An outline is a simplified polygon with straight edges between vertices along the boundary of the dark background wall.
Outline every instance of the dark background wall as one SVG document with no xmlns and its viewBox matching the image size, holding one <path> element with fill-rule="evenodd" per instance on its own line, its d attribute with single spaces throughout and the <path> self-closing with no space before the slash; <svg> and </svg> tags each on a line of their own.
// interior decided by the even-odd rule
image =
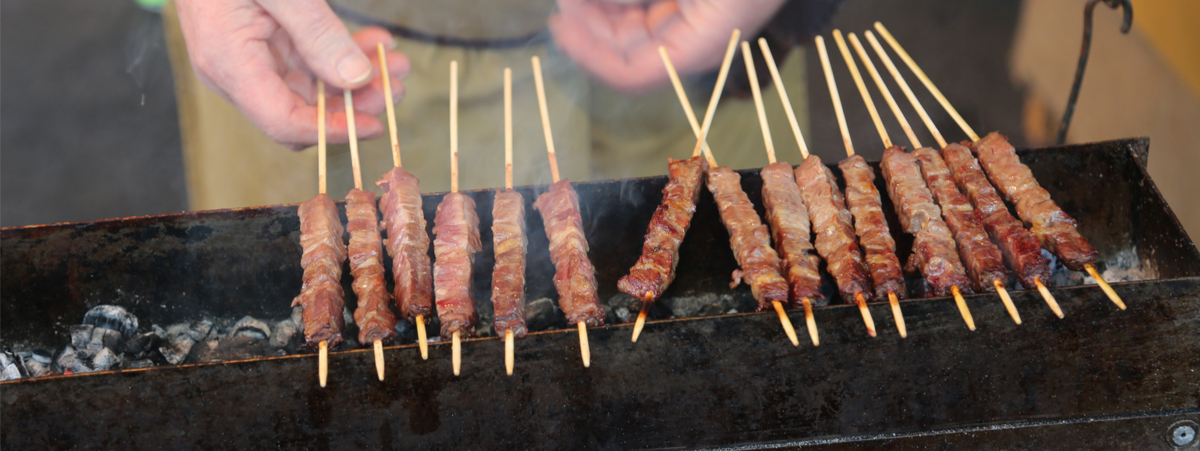
<svg viewBox="0 0 1200 451">
<path fill-rule="evenodd" d="M 176 106 L 159 15 L 142 10 L 129 0 L 3 0 L 0 13 L 0 179 L 0 225 L 12 226 L 182 211 L 187 208 Z M 1007 61 L 1020 3 L 979 0 L 847 0 L 833 22 L 835 27 L 860 33 L 877 20 L 884 20 L 971 123 L 980 124 L 979 130 L 1004 130 L 1020 145 L 1020 95 L 1008 79 Z M 811 147 L 841 149 L 841 140 L 815 50 L 807 54 L 811 118 Z M 878 158 L 882 150 L 864 106 L 836 49 L 831 47 L 834 68 L 858 150 L 870 159 Z M 963 137 L 923 90 L 915 88 L 947 136 L 956 140 Z M 880 102 L 881 113 L 897 143 L 907 144 L 890 111 Z M 916 122 L 915 113 L 900 99 L 908 115 Z M 920 138 L 933 142 L 926 132 Z"/>
</svg>

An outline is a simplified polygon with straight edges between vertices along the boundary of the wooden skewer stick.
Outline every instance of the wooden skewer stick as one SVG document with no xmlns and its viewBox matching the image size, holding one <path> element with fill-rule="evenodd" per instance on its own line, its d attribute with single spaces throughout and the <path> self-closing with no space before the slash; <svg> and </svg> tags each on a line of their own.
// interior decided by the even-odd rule
<svg viewBox="0 0 1200 451">
<path fill-rule="evenodd" d="M 461 333 L 456 331 L 452 335 L 452 363 L 453 373 L 456 377 L 460 375 L 461 367 Z"/>
<path fill-rule="evenodd" d="M 512 89 L 511 68 L 505 68 L 504 73 L 505 126 L 505 186 L 506 190 L 511 190 L 513 186 L 513 177 L 512 172 L 513 168 L 512 159 L 513 142 L 512 129 Z M 507 375 L 512 376 L 515 363 L 515 347 L 513 331 L 510 329 L 505 331 L 505 362 Z"/>
<path fill-rule="evenodd" d="M 1111 301 L 1122 310 L 1127 308 L 1125 304 L 1109 284 L 1105 281 L 1092 264 L 1086 264 L 1085 269 L 1096 281 Z"/>
<path fill-rule="evenodd" d="M 819 49 L 824 72 L 837 117 L 839 118 L 839 127 L 848 158 L 853 157 L 855 153 L 840 99 L 840 95 L 831 68 L 823 39 L 819 43 Z M 895 323 L 902 338 L 906 338 L 907 332 L 902 312 L 899 305 L 898 298 L 894 292 L 889 291 L 888 296 Z M 885 145 L 889 142 L 886 133 L 882 133 Z M 877 127 L 881 127 L 881 121 L 876 121 Z M 869 106 L 873 108 L 873 102 L 868 102 Z M 872 117 L 878 120 L 877 113 Z M 857 69 L 853 68 L 854 73 L 857 73 Z"/>
<path fill-rule="evenodd" d="M 906 338 L 907 336 L 906 324 L 899 303 L 897 295 L 889 290 L 888 295 L 889 302 L 898 332 L 902 338 Z"/>
<path fill-rule="evenodd" d="M 458 113 L 458 89 L 457 60 L 452 60 L 450 64 L 450 137 L 451 165 L 451 193 L 458 193 Z M 461 332 L 455 331 L 452 335 L 452 358 L 453 374 L 456 376 L 460 375 L 461 365 Z"/>
<path fill-rule="evenodd" d="M 550 124 L 540 60 L 537 56 L 532 56 L 531 61 L 534 74 L 536 90 L 539 102 L 539 106 L 547 148 L 548 157 L 550 164 L 553 182 L 557 183 L 560 179 L 557 164 Z M 585 322 L 581 321 L 577 323 L 579 334 L 581 358 L 585 367 L 590 367 L 590 350 Z"/>
<path fill-rule="evenodd" d="M 875 106 L 874 102 L 871 98 L 856 64 L 850 54 L 840 31 L 835 29 L 833 33 L 836 43 L 851 73 L 853 79 L 864 101 L 885 148 L 892 146 L 892 143 Z"/>
<path fill-rule="evenodd" d="M 353 174 L 356 189 L 362 189 L 361 171 L 358 156 L 358 147 L 355 120 L 354 108 L 351 90 L 343 90 L 346 114 L 350 149 L 351 149 Z"/>
<path fill-rule="evenodd" d="M 328 372 L 328 341 L 322 340 L 319 344 L 319 383 L 322 388 L 326 387 Z"/>
<path fill-rule="evenodd" d="M 394 165 L 396 167 L 401 167 L 401 158 L 399 148 L 393 100 L 393 95 L 390 82 L 390 77 L 387 65 L 386 54 L 383 43 L 377 43 L 377 51 L 380 63 L 381 73 L 386 99 L 385 105 L 389 126 L 389 132 Z"/>
<path fill-rule="evenodd" d="M 318 150 L 319 194 L 325 194 L 327 190 L 326 163 L 326 141 L 325 118 L 326 114 L 324 82 L 319 78 L 317 81 L 318 93 Z M 318 365 L 319 381 L 320 387 L 324 388 L 326 385 L 328 370 L 328 345 L 327 341 L 323 340 L 319 343 L 319 354 Z"/>
<path fill-rule="evenodd" d="M 645 296 L 639 313 L 635 322 L 631 339 L 631 342 L 636 343 L 644 326 L 646 319 L 649 305 L 653 300 L 653 292 L 647 292 Z"/>
<path fill-rule="evenodd" d="M 424 319 L 424 315 L 418 315 L 416 318 L 416 322 L 418 338 L 418 343 L 421 356 L 423 360 L 428 360 L 428 341 L 425 323 Z"/>
<path fill-rule="evenodd" d="M 353 116 L 354 109 L 351 91 L 345 89 L 344 94 L 347 115 L 353 173 L 356 189 L 362 190 L 362 183 L 360 159 L 356 136 L 356 128 Z M 379 381 L 384 381 L 384 370 L 385 366 L 383 352 L 382 341 L 377 340 L 373 343 L 375 363 Z M 382 44 L 380 44 L 379 49 L 382 53 Z"/>
<path fill-rule="evenodd" d="M 1010 296 L 1003 284 L 999 279 L 993 280 L 993 285 L 996 289 L 1006 309 L 1015 323 L 1019 325 L 1022 321 L 1019 313 L 1016 309 Z"/>
<path fill-rule="evenodd" d="M 877 334 L 873 318 L 868 308 L 865 300 L 861 292 L 855 293 L 856 302 L 868 331 L 868 334 L 872 337 L 876 337 Z"/>
<path fill-rule="evenodd" d="M 951 286 L 951 290 L 957 306 L 961 314 L 969 329 L 974 332 L 975 328 L 973 317 L 962 295 L 957 286 Z"/>
<path fill-rule="evenodd" d="M 882 79 L 873 62 L 869 57 L 858 38 L 854 33 L 849 33 L 848 37 L 871 77 L 880 90 L 885 101 L 893 112 L 913 147 L 918 148 L 922 147 L 917 138 L 911 126 L 902 112 L 890 91 Z M 843 46 L 842 50 L 847 51 Z"/>
<path fill-rule="evenodd" d="M 975 132 L 951 105 L 943 94 L 936 87 L 925 73 L 917 66 L 915 62 L 903 48 L 899 44 L 885 27 L 878 21 L 874 23 L 874 27 L 906 64 L 946 110 L 972 141 L 977 141 L 981 138 Z"/>
<path fill-rule="evenodd" d="M 510 377 L 513 373 L 515 362 L 515 347 L 513 331 L 510 329 L 505 332 L 505 358 L 506 374 Z"/>
<path fill-rule="evenodd" d="M 761 50 L 767 63 L 768 68 L 780 97 L 792 130 L 802 154 L 802 158 L 807 158 L 809 154 L 808 149 L 804 140 L 800 129 L 792 106 L 781 77 L 775 60 L 765 38 L 759 38 L 758 43 Z"/>
<path fill-rule="evenodd" d="M 900 87 L 902 91 L 908 99 L 941 148 L 945 148 L 947 143 L 907 83 L 899 72 L 892 60 L 883 49 L 873 33 L 868 29 L 864 34 L 876 53 L 883 62 L 886 68 Z"/>
<path fill-rule="evenodd" d="M 812 310 L 811 300 L 807 297 L 802 299 L 802 303 L 805 311 L 806 324 L 809 334 L 814 346 L 819 346 L 819 336 Z"/>
<path fill-rule="evenodd" d="M 776 163 L 776 158 L 760 89 L 757 83 L 750 83 L 760 126 L 762 132 L 769 163 Z M 779 317 L 782 326 L 787 336 L 794 346 L 798 346 L 799 342 L 792 323 L 780 301 L 772 301 L 773 306 Z M 741 41 L 741 50 L 746 67 L 749 80 L 758 80 L 753 58 L 749 44 Z"/>
<path fill-rule="evenodd" d="M 378 377 L 380 381 L 384 381 L 385 377 L 385 366 L 383 352 L 383 344 L 381 340 L 376 340 L 373 345 L 376 368 Z"/>
<path fill-rule="evenodd" d="M 1056 300 L 1043 283 L 1039 277 L 1035 279 L 1036 288 L 1045 300 L 1050 309 L 1055 313 L 1058 318 L 1063 318 L 1064 314 Z"/>
<path fill-rule="evenodd" d="M 671 62 L 664 46 L 660 46 L 659 51 L 660 55 L 663 60 L 670 79 L 687 117 L 694 133 L 698 136 L 700 128 L 689 100 L 679 77 Z M 706 141 L 702 145 L 702 150 L 705 154 L 707 158 L 711 158 L 711 152 Z M 709 165 L 716 165 L 711 160 Z M 694 157 L 698 155 L 691 155 Z"/>
</svg>

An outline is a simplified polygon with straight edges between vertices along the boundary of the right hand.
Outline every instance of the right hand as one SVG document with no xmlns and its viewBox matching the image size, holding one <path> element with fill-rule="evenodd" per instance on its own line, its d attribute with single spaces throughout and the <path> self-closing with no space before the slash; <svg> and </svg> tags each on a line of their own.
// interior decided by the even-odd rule
<svg viewBox="0 0 1200 451">
<path fill-rule="evenodd" d="M 323 0 L 177 0 L 176 4 L 192 64 L 200 80 L 230 103 L 273 140 L 296 150 L 316 144 L 317 139 L 316 76 L 326 82 L 327 140 L 333 144 L 349 142 L 342 89 L 353 89 L 356 129 L 359 138 L 368 139 L 381 136 L 387 128 L 377 117 L 386 106 L 376 47 L 381 42 L 387 50 L 394 47 L 392 36 L 383 28 L 367 27 L 352 35 Z M 410 63 L 402 53 L 388 50 L 387 59 L 394 100 L 403 97 L 404 87 L 399 80 L 410 72 Z"/>
</svg>

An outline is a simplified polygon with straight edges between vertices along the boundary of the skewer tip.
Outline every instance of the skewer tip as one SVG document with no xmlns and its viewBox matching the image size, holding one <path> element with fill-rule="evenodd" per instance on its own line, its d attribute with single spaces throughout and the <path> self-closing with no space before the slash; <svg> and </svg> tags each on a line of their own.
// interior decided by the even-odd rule
<svg viewBox="0 0 1200 451">
<path fill-rule="evenodd" d="M 416 318 L 416 322 L 418 338 L 418 343 L 421 356 L 423 360 L 428 360 L 428 340 L 423 315 L 418 315 Z"/>
<path fill-rule="evenodd" d="M 1003 283 L 998 279 L 993 280 L 993 285 L 996 289 L 1006 309 L 1015 323 L 1019 326 L 1022 322 L 1020 315 Z"/>
<path fill-rule="evenodd" d="M 869 335 L 869 336 L 874 337 L 878 336 L 876 330 L 872 315 L 867 307 L 866 302 L 861 292 L 855 294 L 856 302 L 862 316 Z"/>
<path fill-rule="evenodd" d="M 794 346 L 799 346 L 799 341 L 793 326 L 781 302 L 777 301 L 773 301 L 772 304 L 779 317 L 782 326 L 788 338 Z"/>
<path fill-rule="evenodd" d="M 581 321 L 577 323 L 579 332 L 581 356 L 585 368 L 590 367 L 591 359 L 590 350 L 585 322 Z"/>
<path fill-rule="evenodd" d="M 958 287 L 956 286 L 952 286 L 951 291 L 957 306 L 963 318 L 969 329 L 972 331 L 976 330 L 975 324 L 971 313 Z"/>
<path fill-rule="evenodd" d="M 505 359 L 506 373 L 510 377 L 513 373 L 515 362 L 515 347 L 513 331 L 510 329 L 505 332 Z"/>
<path fill-rule="evenodd" d="M 814 346 L 819 346 L 820 342 L 817 328 L 813 314 L 811 302 L 809 298 L 803 298 L 802 302 L 805 312 L 806 324 L 809 334 Z"/>
<path fill-rule="evenodd" d="M 319 344 L 319 358 L 318 362 L 319 366 L 319 384 L 322 388 L 326 387 L 328 371 L 328 342 L 323 340 Z"/>
<path fill-rule="evenodd" d="M 1101 275 L 1092 264 L 1086 264 L 1085 269 L 1093 278 L 1108 297 L 1119 309 L 1126 310 L 1127 306 L 1125 304 L 1112 287 L 1105 281 Z"/>
<path fill-rule="evenodd" d="M 376 340 L 373 345 L 376 369 L 378 378 L 380 381 L 384 381 L 385 375 L 385 367 L 383 355 L 383 346 L 381 340 Z"/>
<path fill-rule="evenodd" d="M 1043 283 L 1040 278 L 1035 278 L 1034 281 L 1037 289 L 1050 308 L 1055 314 L 1060 319 L 1064 317 L 1064 314 L 1059 305 L 1054 297 Z"/>
<path fill-rule="evenodd" d="M 889 303 L 892 311 L 899 335 L 903 338 L 907 337 L 906 325 L 899 303 L 897 295 L 893 292 L 889 291 L 888 294 Z"/>
<path fill-rule="evenodd" d="M 456 377 L 460 375 L 461 365 L 461 336 L 459 332 L 454 332 L 452 335 L 452 361 L 453 373 Z"/>
<path fill-rule="evenodd" d="M 643 303 L 635 322 L 631 338 L 631 342 L 636 343 L 641 333 L 645 323 L 649 304 L 653 296 L 652 293 L 648 292 Z"/>
</svg>

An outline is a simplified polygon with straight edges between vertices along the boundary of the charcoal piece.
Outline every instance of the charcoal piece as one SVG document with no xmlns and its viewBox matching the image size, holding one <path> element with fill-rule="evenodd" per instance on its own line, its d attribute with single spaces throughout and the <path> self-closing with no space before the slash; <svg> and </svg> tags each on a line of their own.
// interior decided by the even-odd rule
<svg viewBox="0 0 1200 451">
<path fill-rule="evenodd" d="M 0 381 L 16 380 L 22 378 L 22 374 L 18 365 L 19 358 L 6 352 L 0 352 Z"/>
<path fill-rule="evenodd" d="M 626 323 L 631 321 L 632 315 L 628 309 L 624 307 L 616 307 L 613 313 L 620 323 Z"/>
<path fill-rule="evenodd" d="M 53 374 L 54 373 L 48 362 L 42 362 L 32 358 L 25 361 L 25 365 L 30 377 L 41 377 Z"/>
<path fill-rule="evenodd" d="M 126 342 L 124 352 L 137 356 L 140 356 L 160 346 L 163 340 L 156 332 L 149 332 L 138 336 Z"/>
<path fill-rule="evenodd" d="M 683 318 L 721 314 L 731 308 L 737 308 L 732 303 L 732 296 L 725 294 L 705 293 L 700 295 L 665 298 L 659 302 L 669 309 L 674 318 Z"/>
<path fill-rule="evenodd" d="M 303 306 L 297 306 L 292 309 L 291 317 L 290 318 L 294 325 L 295 325 L 299 328 L 303 328 Z"/>
<path fill-rule="evenodd" d="M 271 331 L 268 325 L 262 321 L 249 316 L 245 316 L 236 323 L 231 329 L 230 336 L 242 336 L 257 340 L 267 340 L 271 335 Z"/>
<path fill-rule="evenodd" d="M 417 341 L 417 337 L 416 326 L 404 319 L 400 319 L 395 326 L 395 330 L 402 341 L 410 343 Z"/>
<path fill-rule="evenodd" d="M 270 346 L 274 348 L 283 348 L 294 349 L 298 343 L 300 338 L 299 329 L 290 319 L 280 321 L 276 323 L 269 341 Z"/>
<path fill-rule="evenodd" d="M 57 360 L 58 365 L 65 373 L 69 372 L 74 373 L 86 373 L 92 371 L 86 356 L 80 354 L 73 346 L 67 346 Z"/>
<path fill-rule="evenodd" d="M 530 302 L 527 306 L 526 320 L 527 326 L 530 331 L 537 331 L 558 328 L 564 328 L 567 326 L 564 313 L 559 309 L 554 301 L 548 298 L 541 298 Z"/>
<path fill-rule="evenodd" d="M 121 362 L 121 358 L 111 350 L 106 347 L 99 350 L 92 358 L 91 366 L 94 371 L 105 371 L 117 368 Z"/>
<path fill-rule="evenodd" d="M 100 305 L 93 308 L 86 313 L 83 320 L 84 324 L 107 328 L 118 331 L 126 338 L 131 338 L 136 334 L 138 326 L 138 319 L 123 308 L 115 305 Z"/>
<path fill-rule="evenodd" d="M 193 349 L 192 354 L 187 360 L 191 362 L 212 362 L 256 358 L 268 355 L 268 349 L 264 340 L 243 335 L 232 335 L 215 342 L 211 341 L 197 344 Z"/>
<path fill-rule="evenodd" d="M 86 349 L 92 338 L 94 326 L 85 324 L 83 325 L 74 325 L 70 327 L 69 331 L 71 338 L 71 345 L 78 349 Z"/>
<path fill-rule="evenodd" d="M 196 342 L 189 335 L 182 335 L 177 337 L 170 342 L 158 348 L 159 351 L 169 364 L 176 365 L 183 363 L 191 351 Z"/>
<path fill-rule="evenodd" d="M 348 307 L 344 307 L 343 312 L 343 317 L 345 325 L 348 326 L 354 325 L 356 324 L 353 316 L 353 312 Z"/>
<path fill-rule="evenodd" d="M 124 337 L 122 333 L 115 330 L 97 326 L 93 330 L 91 339 L 86 348 L 92 352 L 99 352 L 100 349 L 106 348 L 112 350 L 120 350 L 124 343 Z"/>
<path fill-rule="evenodd" d="M 140 359 L 127 362 L 122 366 L 127 369 L 133 369 L 146 368 L 155 366 L 155 363 L 150 359 Z"/>
<path fill-rule="evenodd" d="M 203 341 L 210 336 L 214 329 L 212 321 L 206 319 L 191 324 L 188 330 L 189 335 L 195 342 Z"/>
</svg>

